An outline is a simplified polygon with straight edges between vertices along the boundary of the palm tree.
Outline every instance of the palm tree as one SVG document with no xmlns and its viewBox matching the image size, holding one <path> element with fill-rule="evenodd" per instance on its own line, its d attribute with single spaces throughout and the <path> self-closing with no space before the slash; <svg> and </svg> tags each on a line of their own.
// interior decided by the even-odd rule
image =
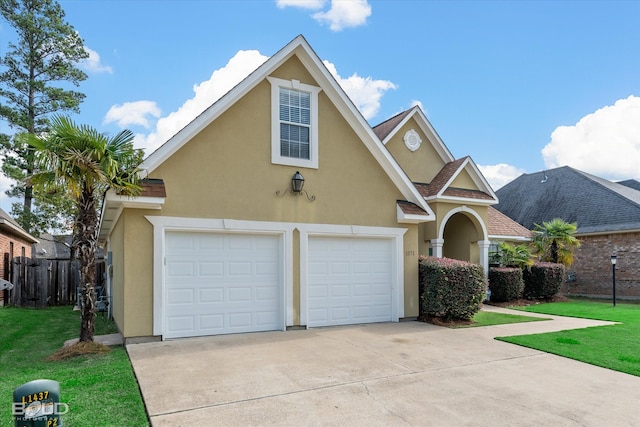
<svg viewBox="0 0 640 427">
<path fill-rule="evenodd" d="M 73 234 L 75 258 L 80 261 L 82 316 L 80 338 L 81 342 L 93 341 L 95 312 L 95 257 L 99 224 L 99 206 L 102 194 L 110 187 L 120 194 L 129 195 L 137 195 L 142 190 L 138 184 L 137 167 L 142 159 L 142 151 L 133 148 L 133 133 L 127 129 L 111 138 L 86 125 L 76 125 L 69 117 L 55 116 L 51 119 L 51 127 L 47 134 L 40 137 L 30 137 L 28 143 L 35 149 L 40 172 L 29 177 L 29 184 L 44 191 L 51 192 L 63 191 L 75 202 L 77 209 Z"/>
<path fill-rule="evenodd" d="M 501 242 L 498 247 L 498 251 L 494 255 L 494 260 L 503 266 L 508 267 L 515 267 L 523 269 L 534 264 L 529 246 L 525 244 L 520 244 L 515 246 L 505 242 Z"/>
<path fill-rule="evenodd" d="M 534 252 L 540 255 L 542 260 L 557 263 L 561 263 L 569 267 L 573 261 L 573 251 L 580 246 L 580 242 L 574 235 L 577 228 L 577 223 L 569 223 L 559 218 L 555 218 L 548 222 L 543 222 L 542 225 L 536 224 L 533 231 L 534 235 L 533 243 Z"/>
</svg>

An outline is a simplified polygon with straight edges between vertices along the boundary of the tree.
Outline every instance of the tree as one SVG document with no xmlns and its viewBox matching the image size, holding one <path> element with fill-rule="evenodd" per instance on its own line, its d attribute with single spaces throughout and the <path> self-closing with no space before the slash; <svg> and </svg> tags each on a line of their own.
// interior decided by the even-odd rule
<svg viewBox="0 0 640 427">
<path fill-rule="evenodd" d="M 535 253 L 539 255 L 542 261 L 557 263 L 561 263 L 568 267 L 573 263 L 573 251 L 580 246 L 580 242 L 574 235 L 577 228 L 577 223 L 568 223 L 560 218 L 555 218 L 548 222 L 543 222 L 542 225 L 536 224 L 533 231 L 534 237 L 532 243 Z"/>
<path fill-rule="evenodd" d="M 3 69 L 0 75 L 0 118 L 5 119 L 14 131 L 13 135 L 0 138 L 0 153 L 3 161 L 2 170 L 4 175 L 17 181 L 7 193 L 11 197 L 21 197 L 24 203 L 13 206 L 12 215 L 26 231 L 37 234 L 44 229 L 60 225 L 51 214 L 51 210 L 62 211 L 67 216 L 71 214 L 69 205 L 64 203 L 64 199 L 53 194 L 34 194 L 33 189 L 23 181 L 35 172 L 33 149 L 27 144 L 20 134 L 40 135 L 48 130 L 50 114 L 61 112 L 79 112 L 79 106 L 84 98 L 84 94 L 63 87 L 71 85 L 77 86 L 88 76 L 75 66 L 78 62 L 88 57 L 81 38 L 70 24 L 64 21 L 65 13 L 55 0 L 0 0 L 0 13 L 5 21 L 16 31 L 17 43 L 9 43 L 7 53 L 0 60 Z M 36 209 L 31 205 L 36 198 Z M 46 207 L 53 204 L 53 209 Z"/>
<path fill-rule="evenodd" d="M 505 242 L 501 242 L 498 247 L 498 251 L 492 255 L 492 261 L 496 262 L 505 267 L 515 267 L 523 269 L 534 264 L 529 246 L 525 244 L 520 244 L 515 246 Z"/>
<path fill-rule="evenodd" d="M 66 116 L 52 116 L 50 130 L 44 137 L 30 137 L 28 142 L 36 151 L 36 166 L 42 171 L 31 176 L 29 181 L 36 189 L 46 191 L 62 191 L 74 201 L 77 211 L 74 227 L 74 242 L 76 257 L 80 262 L 82 314 L 80 341 L 93 341 L 95 312 L 95 257 L 99 224 L 100 197 L 109 188 L 123 195 L 138 195 L 141 189 L 138 183 L 137 167 L 142 161 L 143 151 L 133 148 L 133 133 L 128 130 L 123 131 L 111 138 L 86 125 L 78 126 Z"/>
</svg>

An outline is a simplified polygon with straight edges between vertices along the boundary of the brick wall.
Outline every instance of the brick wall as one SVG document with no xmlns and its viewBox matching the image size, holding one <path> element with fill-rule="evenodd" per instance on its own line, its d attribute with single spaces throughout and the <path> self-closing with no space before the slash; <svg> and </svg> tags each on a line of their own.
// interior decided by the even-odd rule
<svg viewBox="0 0 640 427">
<path fill-rule="evenodd" d="M 576 272 L 576 281 L 567 283 L 564 290 L 568 295 L 585 295 L 597 297 L 611 298 L 613 292 L 612 267 L 610 258 L 612 254 L 617 255 L 616 276 L 616 297 L 622 299 L 640 299 L 640 232 L 579 237 L 582 246 L 577 249 L 574 255 L 574 265 L 569 269 Z"/>
<path fill-rule="evenodd" d="M 6 278 L 8 274 L 8 270 L 9 266 L 4 263 L 5 258 L 4 254 L 11 254 L 11 243 L 13 243 L 13 257 L 20 256 L 22 255 L 22 249 L 24 248 L 25 256 L 32 257 L 32 245 L 19 237 L 10 234 L 0 233 L 0 278 Z M 4 305 L 4 291 L 0 291 L 0 306 Z"/>
</svg>

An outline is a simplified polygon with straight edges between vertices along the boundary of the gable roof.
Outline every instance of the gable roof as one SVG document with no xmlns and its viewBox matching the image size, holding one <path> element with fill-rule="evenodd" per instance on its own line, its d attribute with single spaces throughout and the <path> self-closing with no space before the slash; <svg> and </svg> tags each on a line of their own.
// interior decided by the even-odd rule
<svg viewBox="0 0 640 427">
<path fill-rule="evenodd" d="M 407 201 L 414 203 L 427 214 L 422 221 L 434 220 L 436 216 L 392 156 L 385 148 L 362 115 L 302 35 L 299 35 L 260 66 L 246 78 L 213 104 L 144 160 L 140 167 L 148 176 L 166 160 L 253 88 L 294 55 L 299 59 L 324 92 L 368 149 Z"/>
<path fill-rule="evenodd" d="M 500 211 L 528 229 L 534 229 L 534 224 L 559 218 L 571 223 L 577 222 L 577 234 L 583 234 L 640 230 L 640 191 L 624 185 L 606 180 L 570 167 L 565 166 L 537 173 L 522 175 L 496 192 L 501 202 L 495 207 Z"/>
<path fill-rule="evenodd" d="M 489 206 L 487 212 L 487 229 L 489 238 L 497 238 L 515 241 L 528 241 L 533 237 L 533 233 L 528 229 L 524 227 L 499 211 L 492 206 Z"/>
<path fill-rule="evenodd" d="M 471 158 L 468 156 L 453 161 L 446 164 L 443 167 L 430 183 L 413 183 L 421 194 L 427 201 L 438 200 L 462 201 L 463 198 L 466 201 L 472 200 L 484 204 L 494 204 L 498 202 L 497 197 Z M 474 190 L 452 187 L 450 187 L 455 178 L 466 168 L 470 169 L 469 174 L 480 190 Z"/>
<path fill-rule="evenodd" d="M 0 209 L 0 232 L 5 233 L 11 234 L 20 238 L 24 240 L 29 243 L 38 243 L 38 239 L 37 239 L 28 233 L 7 213 L 2 209 Z"/>
<path fill-rule="evenodd" d="M 400 113 L 381 123 L 373 127 L 373 130 L 385 146 L 404 125 L 412 118 L 414 118 L 419 127 L 429 140 L 433 147 L 440 156 L 441 160 L 446 163 L 451 162 L 455 159 L 427 118 L 419 106 L 415 106 L 410 109 Z"/>
<path fill-rule="evenodd" d="M 629 180 L 620 181 L 617 183 L 627 187 L 632 188 L 636 190 L 640 191 L 640 182 L 634 179 L 627 179 Z"/>
</svg>

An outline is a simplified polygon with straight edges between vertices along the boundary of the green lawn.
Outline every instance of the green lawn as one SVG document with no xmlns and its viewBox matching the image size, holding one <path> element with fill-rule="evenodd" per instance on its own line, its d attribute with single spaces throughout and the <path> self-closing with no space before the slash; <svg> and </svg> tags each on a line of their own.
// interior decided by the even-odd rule
<svg viewBox="0 0 640 427">
<path fill-rule="evenodd" d="M 149 426 L 142 399 L 124 346 L 112 347 L 112 351 L 104 354 L 78 357 L 61 361 L 46 361 L 48 357 L 61 347 L 63 342 L 79 335 L 80 315 L 69 306 L 38 310 L 9 307 L 0 308 L 0 366 L 4 367 L 0 386 L 0 395 L 3 403 L 0 407 L 0 425 L 13 425 L 11 405 L 13 390 L 24 383 L 38 379 L 48 379 L 60 382 L 61 401 L 69 405 L 69 412 L 62 417 L 65 426 Z M 115 326 L 99 314 L 96 319 L 96 334 L 115 333 Z"/>
<path fill-rule="evenodd" d="M 622 324 L 588 328 L 550 333 L 496 338 L 500 340 L 532 348 L 633 375 L 640 376 L 640 305 L 628 303 L 618 303 L 616 307 L 612 306 L 611 302 L 588 300 L 574 300 L 567 302 L 548 303 L 524 307 L 513 307 L 531 312 L 620 322 Z"/>
<path fill-rule="evenodd" d="M 463 328 L 474 327 L 489 326 L 505 324 L 549 320 L 551 319 L 537 317 L 517 315 L 484 311 L 480 311 L 474 315 L 471 324 L 463 324 L 452 326 L 455 328 Z"/>
</svg>

